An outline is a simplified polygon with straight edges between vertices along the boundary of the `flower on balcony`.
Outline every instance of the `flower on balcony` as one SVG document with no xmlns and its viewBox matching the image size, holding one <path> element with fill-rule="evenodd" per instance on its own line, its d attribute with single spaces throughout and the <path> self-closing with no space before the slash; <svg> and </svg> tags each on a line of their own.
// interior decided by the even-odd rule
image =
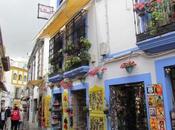
<svg viewBox="0 0 175 130">
<path fill-rule="evenodd" d="M 64 89 L 68 89 L 72 87 L 72 81 L 70 79 L 67 78 L 63 79 L 60 83 L 60 84 Z"/>
<path fill-rule="evenodd" d="M 132 67 L 136 66 L 136 63 L 133 61 L 129 60 L 129 61 L 122 63 L 120 67 L 120 68 L 124 69 L 122 68 Z"/>
<path fill-rule="evenodd" d="M 100 79 L 104 78 L 103 77 L 104 72 L 108 69 L 104 67 L 96 67 L 92 69 L 88 72 L 89 77 L 90 76 L 95 76 L 95 75 Z"/>
<path fill-rule="evenodd" d="M 145 10 L 145 3 L 141 2 L 143 3 L 138 3 L 134 4 L 134 11 L 140 16 L 141 16 L 145 15 L 146 11 Z"/>
<path fill-rule="evenodd" d="M 139 16 L 143 16 L 147 13 L 153 13 L 154 11 L 158 11 L 160 7 L 161 3 L 162 5 L 162 0 L 151 0 L 148 2 L 142 2 L 134 4 L 134 10 Z"/>
</svg>

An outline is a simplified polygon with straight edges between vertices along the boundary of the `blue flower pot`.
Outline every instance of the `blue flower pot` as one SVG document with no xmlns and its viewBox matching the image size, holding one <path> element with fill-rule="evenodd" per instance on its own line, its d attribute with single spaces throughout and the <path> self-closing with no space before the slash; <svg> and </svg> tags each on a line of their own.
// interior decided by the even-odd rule
<svg viewBox="0 0 175 130">
<path fill-rule="evenodd" d="M 133 69 L 133 66 L 130 66 L 125 68 L 128 73 L 131 73 Z"/>
<path fill-rule="evenodd" d="M 98 79 L 102 79 L 103 77 L 103 73 L 98 73 L 96 74 L 98 78 Z"/>
</svg>

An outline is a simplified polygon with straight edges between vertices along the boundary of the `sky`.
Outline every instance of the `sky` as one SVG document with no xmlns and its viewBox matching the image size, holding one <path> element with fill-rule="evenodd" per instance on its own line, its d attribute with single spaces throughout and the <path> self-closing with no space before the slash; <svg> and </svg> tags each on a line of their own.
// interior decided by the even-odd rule
<svg viewBox="0 0 175 130">
<path fill-rule="evenodd" d="M 19 58 L 17 59 L 24 58 L 28 58 L 29 55 L 26 54 L 30 54 L 34 45 L 33 39 L 40 30 L 41 28 L 47 21 L 42 19 L 38 19 L 37 16 L 37 7 L 38 3 L 44 4 L 48 4 L 48 0 L 0 0 L 0 24 L 2 32 L 3 42 L 3 43 L 6 49 L 6 55 L 10 56 L 12 58 Z"/>
</svg>

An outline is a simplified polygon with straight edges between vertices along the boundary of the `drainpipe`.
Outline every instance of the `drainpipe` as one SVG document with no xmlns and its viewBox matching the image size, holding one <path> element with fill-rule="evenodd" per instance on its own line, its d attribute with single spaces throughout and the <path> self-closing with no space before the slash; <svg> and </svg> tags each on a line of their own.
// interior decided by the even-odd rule
<svg viewBox="0 0 175 130">
<path fill-rule="evenodd" d="M 108 0 L 105 0 L 105 11 L 106 25 L 106 33 L 107 37 L 106 42 L 108 44 L 108 48 L 110 52 L 110 46 L 109 43 L 110 45 L 110 40 L 109 27 L 109 23 L 108 19 L 109 21 L 108 10 Z"/>
<path fill-rule="evenodd" d="M 110 52 L 110 44 L 109 46 L 110 42 L 109 25 L 109 23 L 108 19 L 109 21 L 108 10 L 108 1 L 107 0 L 103 1 L 105 2 L 105 16 L 106 22 L 105 20 L 106 30 L 106 37 L 107 35 L 106 39 L 106 43 L 109 50 Z M 95 26 L 96 32 L 96 36 L 97 50 L 98 55 L 97 58 L 98 59 L 97 66 L 99 66 L 101 62 L 100 53 L 99 43 L 98 30 L 97 15 L 97 7 L 96 9 L 97 5 L 96 6 L 97 1 L 96 3 L 97 0 L 94 0 L 95 10 L 95 15 L 94 13 L 95 17 L 95 24 L 96 28 Z"/>
<path fill-rule="evenodd" d="M 95 29 L 96 35 L 95 33 L 96 37 L 96 41 L 97 55 L 97 67 L 99 65 L 100 59 L 100 53 L 99 48 L 100 50 L 99 45 L 99 40 L 98 33 L 98 29 L 97 24 L 98 26 L 97 19 L 97 9 L 96 0 L 94 0 L 95 11 L 94 15 L 95 19 Z"/>
</svg>

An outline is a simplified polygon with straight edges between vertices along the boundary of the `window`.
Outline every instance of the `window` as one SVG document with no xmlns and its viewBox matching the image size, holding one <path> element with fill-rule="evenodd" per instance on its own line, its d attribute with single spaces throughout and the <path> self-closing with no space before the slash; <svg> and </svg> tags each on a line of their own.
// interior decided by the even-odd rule
<svg viewBox="0 0 175 130">
<path fill-rule="evenodd" d="M 21 81 L 22 79 L 22 75 L 20 73 L 18 79 L 19 80 Z"/>
<path fill-rule="evenodd" d="M 24 78 L 24 82 L 28 81 L 27 80 L 27 76 L 25 74 Z"/>
<path fill-rule="evenodd" d="M 17 80 L 17 74 L 15 72 L 13 75 L 13 80 Z"/>
<path fill-rule="evenodd" d="M 64 32 L 60 32 L 54 36 L 50 41 L 49 50 L 49 60 L 50 64 L 49 69 L 51 73 L 51 74 L 55 74 L 60 73 L 61 68 L 62 70 L 63 60 L 63 55 L 62 51 L 64 42 Z"/>
<path fill-rule="evenodd" d="M 86 11 L 81 11 L 78 15 L 73 18 L 66 26 L 66 40 L 67 44 L 69 42 L 74 44 L 78 43 L 81 37 L 86 37 L 86 18 L 87 14 L 86 16 Z"/>
</svg>

